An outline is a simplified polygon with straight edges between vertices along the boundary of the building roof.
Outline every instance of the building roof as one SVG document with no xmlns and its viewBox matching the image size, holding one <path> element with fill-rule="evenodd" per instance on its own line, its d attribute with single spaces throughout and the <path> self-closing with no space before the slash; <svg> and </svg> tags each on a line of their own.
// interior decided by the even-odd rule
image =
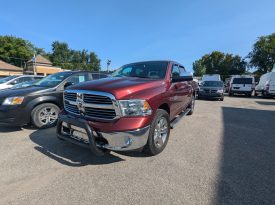
<svg viewBox="0 0 275 205">
<path fill-rule="evenodd" d="M 52 62 L 41 55 L 37 55 L 35 58 L 35 62 L 38 64 L 48 64 L 52 65 Z M 30 63 L 34 62 L 33 61 L 33 59 L 31 59 L 27 62 Z"/>
<path fill-rule="evenodd" d="M 21 71 L 21 73 L 23 69 L 19 67 L 9 64 L 1 60 L 0 61 L 0 70 L 15 71 Z"/>
</svg>

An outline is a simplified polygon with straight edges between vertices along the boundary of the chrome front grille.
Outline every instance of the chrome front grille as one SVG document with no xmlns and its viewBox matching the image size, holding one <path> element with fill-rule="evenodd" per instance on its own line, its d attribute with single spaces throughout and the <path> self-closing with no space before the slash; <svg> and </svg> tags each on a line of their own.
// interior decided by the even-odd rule
<svg viewBox="0 0 275 205">
<path fill-rule="evenodd" d="M 92 91 L 80 90 L 67 90 L 65 91 L 64 92 L 64 107 L 67 112 L 77 115 L 81 115 L 85 117 L 85 118 L 99 120 L 112 120 L 118 118 L 120 115 L 120 111 L 119 111 L 117 103 L 113 95 L 103 92 Z"/>
<path fill-rule="evenodd" d="M 213 94 L 217 93 L 217 90 L 205 89 L 204 88 L 204 92 L 208 94 Z"/>
</svg>

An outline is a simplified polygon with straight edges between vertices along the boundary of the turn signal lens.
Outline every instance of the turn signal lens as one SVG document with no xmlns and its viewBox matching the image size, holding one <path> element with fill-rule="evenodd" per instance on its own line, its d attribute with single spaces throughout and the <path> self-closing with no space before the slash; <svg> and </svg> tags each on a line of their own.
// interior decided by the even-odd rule
<svg viewBox="0 0 275 205">
<path fill-rule="evenodd" d="M 3 105 L 17 105 L 22 104 L 22 103 L 24 99 L 24 97 L 9 97 L 5 99 L 3 103 Z"/>
</svg>

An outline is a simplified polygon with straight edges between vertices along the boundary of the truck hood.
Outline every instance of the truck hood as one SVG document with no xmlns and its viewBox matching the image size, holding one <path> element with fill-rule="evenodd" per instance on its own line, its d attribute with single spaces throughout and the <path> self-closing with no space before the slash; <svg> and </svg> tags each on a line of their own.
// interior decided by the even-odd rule
<svg viewBox="0 0 275 205">
<path fill-rule="evenodd" d="M 164 80 L 156 80 L 140 78 L 130 77 L 115 77 L 111 78 L 105 78 L 97 80 L 82 83 L 72 86 L 71 86 L 67 89 L 82 90 L 87 90 L 96 91 L 107 92 L 113 94 L 116 98 L 117 99 L 129 98 L 133 97 L 142 92 L 144 92 L 144 93 L 150 89 L 154 89 L 156 88 L 163 87 L 164 85 Z"/>
<path fill-rule="evenodd" d="M 31 86 L 29 87 L 13 89 L 7 89 L 0 91 L 0 98 L 4 98 L 8 97 L 19 96 L 33 95 L 42 93 L 46 92 L 51 91 L 54 89 L 52 88 L 41 87 L 35 86 Z"/>
</svg>

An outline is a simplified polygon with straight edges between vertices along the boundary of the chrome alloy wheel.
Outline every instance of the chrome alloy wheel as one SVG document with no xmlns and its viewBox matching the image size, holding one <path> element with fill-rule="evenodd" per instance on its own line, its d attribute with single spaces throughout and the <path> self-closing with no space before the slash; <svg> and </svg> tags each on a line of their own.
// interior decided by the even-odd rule
<svg viewBox="0 0 275 205">
<path fill-rule="evenodd" d="M 49 125 L 54 124 L 58 117 L 58 113 L 57 110 L 51 107 L 46 107 L 42 109 L 38 112 L 38 120 L 39 120 L 41 124 L 45 125 Z"/>
<path fill-rule="evenodd" d="M 168 123 L 166 118 L 165 117 L 161 117 L 158 121 L 155 128 L 154 133 L 154 142 L 156 147 L 158 148 L 162 147 L 165 143 L 167 138 L 168 132 Z"/>
</svg>

